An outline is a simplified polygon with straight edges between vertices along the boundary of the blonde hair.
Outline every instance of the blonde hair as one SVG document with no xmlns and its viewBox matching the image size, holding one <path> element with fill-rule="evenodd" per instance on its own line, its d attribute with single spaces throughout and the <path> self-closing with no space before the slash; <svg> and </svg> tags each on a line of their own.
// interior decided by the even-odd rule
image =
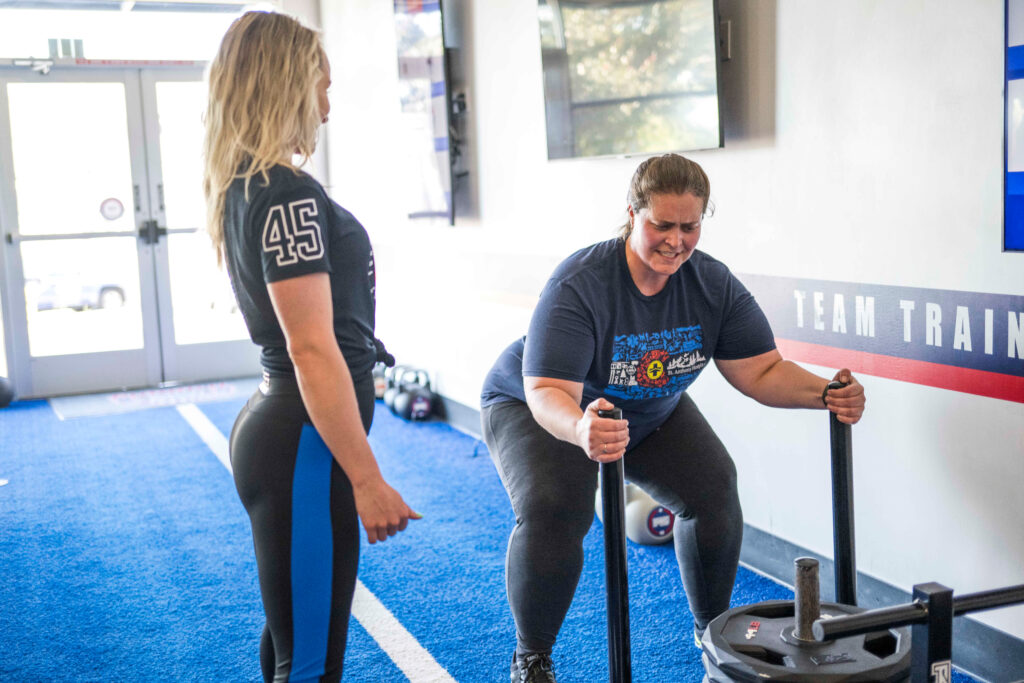
<svg viewBox="0 0 1024 683">
<path fill-rule="evenodd" d="M 701 214 L 703 218 L 708 209 L 710 194 L 710 180 L 699 164 L 678 154 L 671 153 L 650 158 L 642 162 L 636 170 L 631 180 L 627 200 L 635 213 L 649 206 L 651 195 L 658 194 L 692 194 L 703 201 Z M 632 231 L 632 222 L 628 220 L 619 229 L 618 234 L 621 239 L 628 239 Z"/>
<path fill-rule="evenodd" d="M 279 164 L 298 170 L 291 162 L 292 154 L 301 155 L 304 164 L 314 151 L 321 118 L 316 87 L 326 60 L 319 33 L 285 14 L 251 11 L 235 20 L 226 33 L 208 72 L 209 95 L 205 118 L 204 167 L 203 187 L 207 208 L 207 230 L 217 254 L 218 264 L 222 263 L 224 238 L 223 224 L 226 192 L 235 178 L 244 178 L 247 197 L 251 178 L 258 174 L 268 183 L 268 170 Z"/>
</svg>

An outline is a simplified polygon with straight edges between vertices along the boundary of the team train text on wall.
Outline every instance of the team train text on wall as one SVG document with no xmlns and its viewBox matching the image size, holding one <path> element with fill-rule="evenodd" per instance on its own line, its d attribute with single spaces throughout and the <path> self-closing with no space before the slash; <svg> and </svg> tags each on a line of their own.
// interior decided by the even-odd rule
<svg viewBox="0 0 1024 683">
<path fill-rule="evenodd" d="M 767 315 L 784 358 L 835 368 L 846 367 L 855 372 L 967 393 L 1024 403 L 1024 296 L 990 294 L 753 275 L 740 275 Z"/>
</svg>

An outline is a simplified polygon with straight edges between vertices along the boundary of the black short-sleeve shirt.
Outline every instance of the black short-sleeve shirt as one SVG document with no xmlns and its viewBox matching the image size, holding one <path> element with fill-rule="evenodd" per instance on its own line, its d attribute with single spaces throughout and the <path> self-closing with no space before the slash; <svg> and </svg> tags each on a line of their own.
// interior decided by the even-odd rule
<svg viewBox="0 0 1024 683">
<path fill-rule="evenodd" d="M 481 401 L 484 406 L 510 399 L 525 400 L 522 376 L 548 377 L 583 383 L 583 406 L 602 396 L 623 409 L 623 416 L 630 421 L 631 440 L 634 445 L 656 429 L 674 409 L 680 397 L 712 358 L 729 360 L 750 357 L 776 348 L 768 321 L 750 293 L 725 265 L 703 252 L 695 251 L 656 295 L 646 296 L 637 288 L 629 272 L 623 240 L 613 239 L 576 252 L 557 267 L 542 293 L 525 338 L 505 349 L 485 381 Z"/>
<path fill-rule="evenodd" d="M 269 183 L 258 175 L 251 179 L 247 199 L 243 179 L 236 179 L 227 192 L 224 216 L 225 258 L 233 289 L 252 341 L 261 347 L 261 364 L 271 375 L 294 374 L 294 369 L 287 352 L 285 336 L 271 304 L 267 284 L 312 273 L 328 272 L 332 296 L 334 333 L 346 361 L 353 375 L 366 373 L 374 366 L 375 275 L 372 249 L 365 229 L 351 214 L 329 198 L 320 183 L 306 173 L 275 165 L 269 172 Z"/>
</svg>

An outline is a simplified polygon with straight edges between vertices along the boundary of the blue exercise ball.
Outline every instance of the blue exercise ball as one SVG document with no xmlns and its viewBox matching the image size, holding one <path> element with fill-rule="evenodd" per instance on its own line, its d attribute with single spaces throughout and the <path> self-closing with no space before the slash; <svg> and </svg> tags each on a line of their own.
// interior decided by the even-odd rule
<svg viewBox="0 0 1024 683">
<path fill-rule="evenodd" d="M 0 376 L 0 408 L 6 407 L 11 403 L 14 398 L 14 393 L 10 381 L 5 377 Z"/>
</svg>

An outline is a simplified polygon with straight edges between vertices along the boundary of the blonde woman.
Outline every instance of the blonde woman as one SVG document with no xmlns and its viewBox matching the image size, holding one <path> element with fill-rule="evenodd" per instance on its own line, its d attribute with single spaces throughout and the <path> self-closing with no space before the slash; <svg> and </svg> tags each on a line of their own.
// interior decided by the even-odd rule
<svg viewBox="0 0 1024 683">
<path fill-rule="evenodd" d="M 249 11 L 231 25 L 210 68 L 206 128 L 204 188 L 208 206 L 208 228 L 219 257 L 226 265 L 252 340 L 262 348 L 263 382 L 238 416 L 231 435 L 230 452 L 237 491 L 250 517 L 266 621 L 259 650 L 264 681 L 340 681 L 359 552 L 359 520 L 372 544 L 402 531 L 417 515 L 383 479 L 366 438 L 372 420 L 374 395 L 371 371 L 379 353 L 374 334 L 374 260 L 367 233 L 352 215 L 329 199 L 320 183 L 293 165 L 295 155 L 307 161 L 314 149 L 319 126 L 328 119 L 330 68 L 318 34 L 286 15 Z"/>
</svg>

